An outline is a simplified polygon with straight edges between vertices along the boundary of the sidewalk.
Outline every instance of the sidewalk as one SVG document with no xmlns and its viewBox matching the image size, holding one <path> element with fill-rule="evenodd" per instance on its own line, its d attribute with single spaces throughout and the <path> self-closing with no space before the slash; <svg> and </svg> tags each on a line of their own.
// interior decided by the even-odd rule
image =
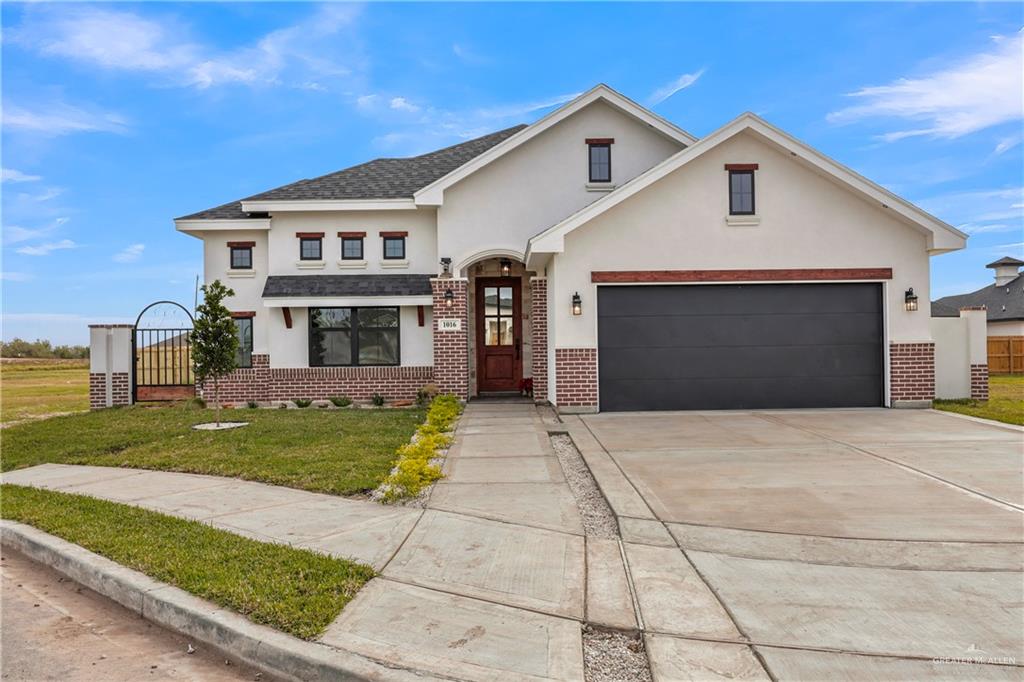
<svg viewBox="0 0 1024 682">
<path fill-rule="evenodd" d="M 45 465 L 3 474 L 4 482 L 89 495 L 198 520 L 264 541 L 287 543 L 367 563 L 379 571 L 322 635 L 321 643 L 403 669 L 460 679 L 578 680 L 583 678 L 581 622 L 587 612 L 607 613 L 610 607 L 602 602 L 627 580 L 621 563 L 609 562 L 595 574 L 613 588 L 594 591 L 593 604 L 587 604 L 586 573 L 587 550 L 579 515 L 539 414 L 532 405 L 470 404 L 461 420 L 445 466 L 446 479 L 435 486 L 425 510 L 387 506 L 231 479 L 176 473 L 64 465 Z"/>
</svg>

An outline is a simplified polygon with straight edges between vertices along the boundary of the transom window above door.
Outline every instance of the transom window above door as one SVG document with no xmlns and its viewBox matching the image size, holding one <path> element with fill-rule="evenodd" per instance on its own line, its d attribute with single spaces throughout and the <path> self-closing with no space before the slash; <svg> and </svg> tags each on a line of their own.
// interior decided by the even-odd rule
<svg viewBox="0 0 1024 682">
<path fill-rule="evenodd" d="M 512 286 L 507 287 L 484 287 L 484 344 L 488 346 L 511 346 L 514 342 L 513 324 L 514 320 L 514 303 Z"/>
</svg>

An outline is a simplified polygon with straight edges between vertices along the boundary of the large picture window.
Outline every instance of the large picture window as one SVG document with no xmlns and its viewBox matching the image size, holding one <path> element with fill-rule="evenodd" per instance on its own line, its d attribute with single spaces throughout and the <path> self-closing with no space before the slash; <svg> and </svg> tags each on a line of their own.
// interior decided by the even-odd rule
<svg viewBox="0 0 1024 682">
<path fill-rule="evenodd" d="M 250 316 L 243 318 L 234 318 L 239 343 L 236 353 L 236 366 L 240 368 L 252 368 L 253 338 L 253 320 Z"/>
<path fill-rule="evenodd" d="M 309 315 L 309 362 L 310 366 L 355 366 L 398 365 L 400 361 L 399 336 L 399 307 L 380 308 L 309 308 Z"/>
</svg>

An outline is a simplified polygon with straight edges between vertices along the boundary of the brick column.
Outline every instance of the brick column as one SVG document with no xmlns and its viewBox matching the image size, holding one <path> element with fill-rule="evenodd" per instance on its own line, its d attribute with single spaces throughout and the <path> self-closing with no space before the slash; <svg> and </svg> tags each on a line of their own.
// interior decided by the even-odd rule
<svg viewBox="0 0 1024 682">
<path fill-rule="evenodd" d="M 555 401 L 559 410 L 565 412 L 596 412 L 598 408 L 598 369 L 596 348 L 555 348 Z"/>
<path fill-rule="evenodd" d="M 892 407 L 930 407 L 935 395 L 935 346 L 933 342 L 899 343 L 894 341 L 890 346 L 890 399 Z"/>
<path fill-rule="evenodd" d="M 132 337 L 134 326 L 126 324 L 90 324 L 90 354 L 89 399 L 90 410 L 132 404 L 131 384 L 132 352 Z"/>
<path fill-rule="evenodd" d="M 987 364 L 971 364 L 970 369 L 971 398 L 977 400 L 989 400 L 989 369 Z"/>
<path fill-rule="evenodd" d="M 543 277 L 533 277 L 531 281 L 531 323 L 533 395 L 535 402 L 542 403 L 548 400 L 548 328 L 547 297 L 547 280 Z"/>
<path fill-rule="evenodd" d="M 469 391 L 468 296 L 468 280 L 459 278 L 432 278 L 431 282 L 433 298 L 433 340 L 434 380 L 441 392 L 454 395 L 463 400 L 468 400 Z M 445 293 L 449 290 L 453 291 L 454 299 L 451 307 L 446 306 Z M 457 329 L 441 329 L 442 321 L 457 326 Z"/>
</svg>

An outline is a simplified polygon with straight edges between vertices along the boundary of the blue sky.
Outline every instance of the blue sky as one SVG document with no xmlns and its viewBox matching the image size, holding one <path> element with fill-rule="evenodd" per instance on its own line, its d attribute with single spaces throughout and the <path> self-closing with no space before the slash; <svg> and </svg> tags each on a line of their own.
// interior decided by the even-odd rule
<svg viewBox="0 0 1024 682">
<path fill-rule="evenodd" d="M 933 294 L 942 295 L 976 289 L 992 280 L 983 264 L 1007 254 L 1024 257 L 1022 130 L 1022 33 L 1024 6 L 1018 3 L 810 4 L 408 4 L 192 3 L 39 3 L 2 5 L 3 337 L 48 337 L 59 343 L 86 342 L 89 321 L 129 321 L 149 301 L 167 298 L 189 303 L 201 264 L 200 241 L 174 232 L 172 218 L 376 157 L 419 153 L 540 116 L 598 82 L 604 82 L 701 137 L 747 109 L 971 234 L 968 250 L 931 259 Z"/>
</svg>

